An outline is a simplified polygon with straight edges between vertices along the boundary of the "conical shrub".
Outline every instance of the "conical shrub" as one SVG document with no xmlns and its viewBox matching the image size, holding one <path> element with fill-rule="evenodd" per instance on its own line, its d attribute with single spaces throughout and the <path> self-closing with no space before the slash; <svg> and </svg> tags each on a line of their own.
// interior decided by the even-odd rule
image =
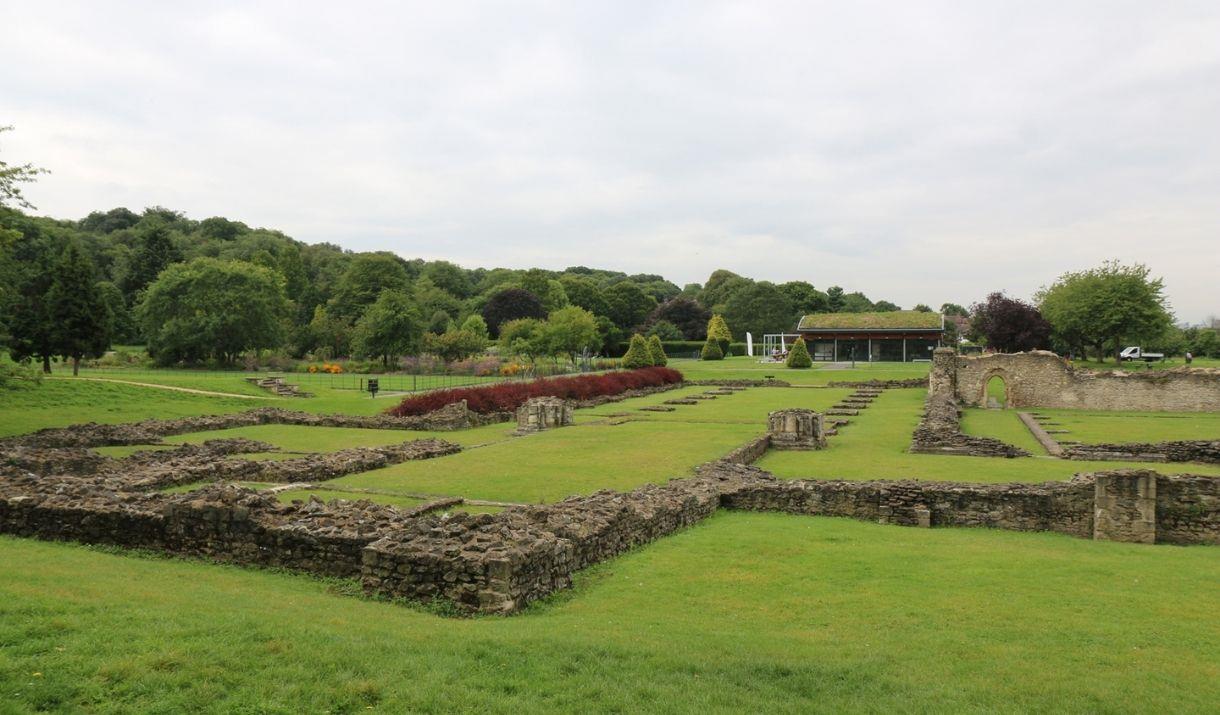
<svg viewBox="0 0 1220 715">
<path fill-rule="evenodd" d="M 621 366 L 625 369 L 636 369 L 645 367 L 649 367 L 653 365 L 653 359 L 646 340 L 640 334 L 634 334 L 630 340 L 629 347 L 621 362 Z"/>
<path fill-rule="evenodd" d="M 701 360 L 722 360 L 724 356 L 723 352 L 718 341 L 710 337 L 706 341 L 701 351 Z"/>
<path fill-rule="evenodd" d="M 654 334 L 648 340 L 647 345 L 652 361 L 652 365 L 657 366 L 666 366 L 668 359 L 659 336 Z"/>
<path fill-rule="evenodd" d="M 788 368 L 810 368 L 812 365 L 812 360 L 805 343 L 802 338 L 798 338 L 790 347 L 786 363 Z"/>
</svg>

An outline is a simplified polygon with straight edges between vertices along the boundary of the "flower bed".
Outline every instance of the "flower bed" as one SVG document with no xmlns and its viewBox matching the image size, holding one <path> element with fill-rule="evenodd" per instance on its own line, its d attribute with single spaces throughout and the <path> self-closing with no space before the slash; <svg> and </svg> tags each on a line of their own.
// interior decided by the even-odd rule
<svg viewBox="0 0 1220 715">
<path fill-rule="evenodd" d="M 616 395 L 632 390 L 682 383 L 683 377 L 679 371 L 663 367 L 650 367 L 627 371 L 618 371 L 601 374 L 564 378 L 541 379 L 528 382 L 506 383 L 478 387 L 460 388 L 436 391 L 404 399 L 399 405 L 388 410 L 389 414 L 400 417 L 423 415 L 458 401 L 466 400 L 468 409 L 476 413 L 512 412 L 527 400 L 534 397 L 552 396 L 575 400 L 586 400 L 602 396 Z"/>
</svg>

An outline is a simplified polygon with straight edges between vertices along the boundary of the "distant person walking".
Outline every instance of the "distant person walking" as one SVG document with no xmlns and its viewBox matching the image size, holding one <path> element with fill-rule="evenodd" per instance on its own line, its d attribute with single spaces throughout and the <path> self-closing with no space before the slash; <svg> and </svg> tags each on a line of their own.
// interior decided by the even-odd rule
<svg viewBox="0 0 1220 715">
<path fill-rule="evenodd" d="M 1192 352 L 1187 351 L 1185 354 L 1185 361 L 1186 365 L 1191 365 L 1193 358 Z"/>
</svg>

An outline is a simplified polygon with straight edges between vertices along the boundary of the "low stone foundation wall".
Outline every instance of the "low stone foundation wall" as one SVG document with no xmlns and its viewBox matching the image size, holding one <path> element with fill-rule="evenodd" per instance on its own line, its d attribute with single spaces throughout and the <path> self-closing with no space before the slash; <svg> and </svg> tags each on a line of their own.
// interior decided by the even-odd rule
<svg viewBox="0 0 1220 715">
<path fill-rule="evenodd" d="M 724 494 L 723 503 L 725 507 L 758 511 L 776 511 L 812 515 L 848 517 L 881 523 L 911 526 L 981 526 L 1023 531 L 1052 531 L 1088 538 L 1092 536 L 1094 486 L 1091 479 L 1035 484 L 967 484 L 908 480 L 892 481 L 777 480 L 765 474 L 756 479 L 743 481 L 741 486 Z"/>
<path fill-rule="evenodd" d="M 910 451 L 916 453 L 995 457 L 1030 457 L 1027 451 L 994 438 L 970 436 L 961 432 L 960 425 L 961 411 L 949 392 L 930 392 L 926 398 L 924 413 L 919 424 L 913 434 Z"/>
<path fill-rule="evenodd" d="M 1198 440 L 1196 441 L 1175 441 L 1155 443 L 1135 443 L 1117 444 L 1107 443 L 1074 445 L 1064 448 L 1063 457 L 1068 459 L 1100 461 L 1198 462 L 1207 463 L 1220 463 L 1220 440 Z"/>
<path fill-rule="evenodd" d="M 874 379 L 862 381 L 830 381 L 827 387 L 838 388 L 867 388 L 892 389 L 927 388 L 929 379 L 923 377 L 894 380 L 878 380 Z"/>
<path fill-rule="evenodd" d="M 762 457 L 771 446 L 771 438 L 770 434 L 764 434 L 733 450 L 717 461 L 731 464 L 750 465 Z"/>
<path fill-rule="evenodd" d="M 791 387 L 792 384 L 784 380 L 776 379 L 703 379 L 705 380 L 686 381 L 684 385 L 705 386 L 740 387 Z"/>
</svg>

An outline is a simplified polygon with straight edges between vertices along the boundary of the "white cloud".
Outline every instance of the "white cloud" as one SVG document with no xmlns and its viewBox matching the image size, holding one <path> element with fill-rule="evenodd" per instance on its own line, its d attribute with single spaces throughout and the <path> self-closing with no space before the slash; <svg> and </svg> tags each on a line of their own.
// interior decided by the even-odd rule
<svg viewBox="0 0 1220 715">
<path fill-rule="evenodd" d="M 1029 1 L 980 3 L 646 2 L 605 4 L 369 3 L 32 3 L 4 8 L 0 22 L 13 29 L 0 49 L 0 122 L 19 125 L 2 147 L 7 156 L 55 171 L 27 192 L 45 213 L 69 218 L 112 206 L 169 205 L 197 217 L 224 215 L 315 241 L 486 265 L 596 265 L 696 282 L 720 266 L 760 278 L 835 283 L 903 304 L 971 301 L 998 287 L 1024 297 L 1062 272 L 1116 257 L 1145 262 L 1165 278 L 1179 317 L 1196 320 L 1220 310 L 1220 211 L 1220 9 L 1212 3 L 1110 3 Z"/>
</svg>

